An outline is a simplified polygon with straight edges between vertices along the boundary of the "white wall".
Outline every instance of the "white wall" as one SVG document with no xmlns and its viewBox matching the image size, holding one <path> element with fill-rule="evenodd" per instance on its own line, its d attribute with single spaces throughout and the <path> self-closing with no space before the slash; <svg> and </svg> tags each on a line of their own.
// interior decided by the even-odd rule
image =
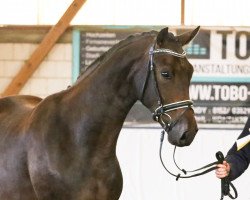
<svg viewBox="0 0 250 200">
<path fill-rule="evenodd" d="M 170 0 L 104 0 L 88 0 L 72 22 L 72 24 L 87 25 L 85 24 L 104 25 L 176 25 L 180 25 L 181 21 L 180 11 L 181 9 L 181 0 L 176 1 Z M 218 26 L 250 26 L 250 15 L 249 8 L 250 4 L 249 0 L 220 0 L 200 1 L 202 0 L 185 0 L 185 4 L 186 8 L 185 13 L 185 25 Z M 10 0 L 6 1 L 0 1 L 0 24 L 32 24 L 34 25 L 55 24 L 59 19 L 73 0 Z"/>
<path fill-rule="evenodd" d="M 42 63 L 25 85 L 19 94 L 30 94 L 41 97 L 45 97 L 50 94 L 61 91 L 71 84 L 72 68 L 72 43 L 60 43 L 55 45 Z M 7 86 L 20 69 L 24 63 L 30 56 L 37 46 L 37 44 L 27 43 L 0 43 L 0 95 L 5 90 Z"/>
<path fill-rule="evenodd" d="M 190 179 L 184 179 L 177 181 L 165 171 L 161 165 L 158 152 L 159 152 L 160 136 L 161 129 L 142 129 L 124 128 L 119 137 L 117 148 L 117 152 L 123 175 L 124 183 L 123 191 L 120 200 L 207 200 L 213 200 L 220 199 L 220 180 L 215 177 L 215 173 L 213 172 L 203 176 Z M 176 154 L 177 163 L 183 168 L 188 169 L 195 169 L 211 162 L 216 161 L 215 154 L 219 150 L 226 154 L 229 149 L 233 144 L 241 130 L 206 130 L 204 129 L 199 131 L 193 143 L 188 147 L 178 148 Z M 250 194 L 248 188 L 250 184 L 249 175 L 250 177 L 250 172 L 248 169 L 243 175 L 233 182 L 237 189 L 239 194 L 238 200 L 245 200 L 250 199 Z M 163 149 L 163 158 L 167 167 L 174 172 L 178 172 L 174 166 L 172 158 L 173 152 L 173 146 L 168 143 L 165 137 Z M 230 198 L 224 197 L 225 200 Z"/>
<path fill-rule="evenodd" d="M 198 24 L 202 26 L 206 25 L 207 26 L 249 26 L 250 24 L 249 20 L 250 16 L 249 8 L 250 4 L 250 0 L 238 0 L 237 3 L 233 0 L 211 0 L 207 1 L 201 0 L 185 0 L 186 4 L 186 16 L 185 14 L 186 21 L 186 25 L 191 25 L 195 24 L 196 25 Z"/>
</svg>

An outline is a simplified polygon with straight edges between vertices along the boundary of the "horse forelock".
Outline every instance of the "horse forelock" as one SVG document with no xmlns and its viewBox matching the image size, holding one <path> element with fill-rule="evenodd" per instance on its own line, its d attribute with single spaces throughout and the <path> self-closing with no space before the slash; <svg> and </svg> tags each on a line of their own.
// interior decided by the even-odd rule
<svg viewBox="0 0 250 200">
<path fill-rule="evenodd" d="M 167 40 L 171 41 L 176 42 L 177 40 L 173 33 L 169 32 L 168 35 Z"/>
<path fill-rule="evenodd" d="M 182 45 L 178 39 L 173 33 L 169 32 L 168 33 L 168 34 L 166 38 L 164 40 L 163 46 L 159 47 L 162 48 L 164 48 L 171 49 L 171 50 L 181 54 L 184 50 L 183 51 Z"/>
</svg>

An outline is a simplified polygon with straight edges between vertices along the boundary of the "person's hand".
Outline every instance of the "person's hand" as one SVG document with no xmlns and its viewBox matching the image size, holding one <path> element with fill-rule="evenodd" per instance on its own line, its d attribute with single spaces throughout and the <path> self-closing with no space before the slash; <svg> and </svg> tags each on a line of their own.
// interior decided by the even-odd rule
<svg viewBox="0 0 250 200">
<path fill-rule="evenodd" d="M 218 164 L 217 167 L 218 167 L 215 171 L 216 177 L 219 178 L 223 178 L 229 175 L 230 169 L 230 165 L 225 161 L 223 161 L 223 164 Z"/>
</svg>

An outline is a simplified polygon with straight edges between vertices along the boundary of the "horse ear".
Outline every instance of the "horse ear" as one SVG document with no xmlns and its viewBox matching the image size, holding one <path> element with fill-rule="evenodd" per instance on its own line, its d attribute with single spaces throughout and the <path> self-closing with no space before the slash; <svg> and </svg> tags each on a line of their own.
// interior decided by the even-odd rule
<svg viewBox="0 0 250 200">
<path fill-rule="evenodd" d="M 200 28 L 200 26 L 199 26 L 192 31 L 187 32 L 178 36 L 175 37 L 178 39 L 178 40 L 182 45 L 183 46 L 189 43 L 197 34 Z"/>
<path fill-rule="evenodd" d="M 162 45 L 166 37 L 167 39 L 168 35 L 168 27 L 167 27 L 163 29 L 158 33 L 157 38 L 157 45 L 160 46 Z"/>
</svg>

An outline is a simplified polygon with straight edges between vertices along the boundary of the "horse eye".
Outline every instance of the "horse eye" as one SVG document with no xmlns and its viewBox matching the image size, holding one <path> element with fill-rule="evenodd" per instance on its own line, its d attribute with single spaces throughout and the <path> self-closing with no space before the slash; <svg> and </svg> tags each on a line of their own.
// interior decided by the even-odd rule
<svg viewBox="0 0 250 200">
<path fill-rule="evenodd" d="M 161 74 L 164 78 L 169 79 L 171 78 L 171 76 L 169 72 L 161 72 Z"/>
</svg>

